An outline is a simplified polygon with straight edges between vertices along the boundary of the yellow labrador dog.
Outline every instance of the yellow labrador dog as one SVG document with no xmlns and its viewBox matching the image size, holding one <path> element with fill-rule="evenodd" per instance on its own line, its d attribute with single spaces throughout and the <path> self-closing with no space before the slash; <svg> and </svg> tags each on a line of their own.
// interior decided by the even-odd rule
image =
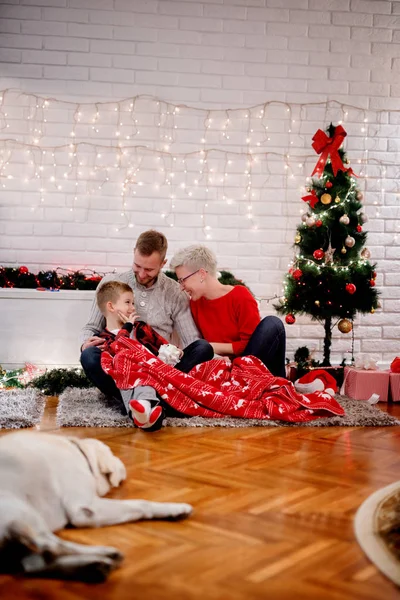
<svg viewBox="0 0 400 600">
<path fill-rule="evenodd" d="M 126 477 L 126 470 L 121 460 L 114 456 L 109 447 L 95 439 L 80 439 L 30 431 L 11 433 L 0 437 L 0 551 L 2 555 L 0 561 L 2 570 L 22 572 L 31 575 L 77 579 L 94 582 L 104 580 L 110 571 L 121 563 L 122 555 L 113 547 L 87 546 L 62 540 L 52 533 L 69 525 L 77 527 L 99 527 L 146 519 L 175 519 L 187 517 L 193 509 L 188 503 L 161 503 L 142 500 L 118 500 L 101 498 L 113 487 L 117 487 Z"/>
</svg>

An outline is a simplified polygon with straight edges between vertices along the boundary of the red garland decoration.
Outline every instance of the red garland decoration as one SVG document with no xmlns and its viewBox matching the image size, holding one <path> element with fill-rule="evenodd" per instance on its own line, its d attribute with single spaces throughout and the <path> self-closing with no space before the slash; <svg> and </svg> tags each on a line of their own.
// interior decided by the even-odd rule
<svg viewBox="0 0 400 600">
<path fill-rule="evenodd" d="M 331 138 L 323 131 L 319 129 L 312 138 L 313 140 L 312 146 L 316 153 L 321 155 L 312 173 L 312 176 L 317 175 L 317 177 L 321 177 L 325 167 L 328 157 L 330 156 L 333 174 L 336 176 L 339 170 L 346 172 L 348 169 L 345 168 L 338 152 L 338 150 L 342 144 L 347 134 L 342 126 L 338 125 L 335 129 L 333 137 Z"/>
</svg>

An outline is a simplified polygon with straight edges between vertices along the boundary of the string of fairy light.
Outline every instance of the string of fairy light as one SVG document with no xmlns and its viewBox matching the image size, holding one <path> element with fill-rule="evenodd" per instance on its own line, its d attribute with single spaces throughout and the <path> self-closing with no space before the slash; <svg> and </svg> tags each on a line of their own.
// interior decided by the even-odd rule
<svg viewBox="0 0 400 600">
<path fill-rule="evenodd" d="M 257 207 L 264 202 L 263 193 L 275 175 L 283 175 L 283 189 L 286 205 L 292 202 L 290 194 L 302 195 L 307 168 L 318 158 L 309 151 L 309 134 L 302 133 L 302 126 L 308 119 L 307 111 L 314 108 L 323 108 L 325 122 L 347 123 L 357 136 L 357 126 L 364 142 L 357 161 L 360 166 L 360 178 L 368 189 L 368 183 L 373 180 L 378 187 L 380 198 L 373 201 L 377 217 L 385 200 L 387 170 L 395 165 L 371 155 L 371 123 L 377 124 L 387 111 L 367 111 L 363 108 L 334 101 L 307 103 L 293 103 L 270 101 L 244 108 L 208 109 L 173 103 L 153 96 L 140 95 L 115 101 L 74 102 L 8 89 L 0 93 L 0 184 L 3 189 L 15 189 L 20 184 L 33 186 L 38 198 L 37 203 L 34 196 L 30 210 L 34 211 L 49 202 L 53 194 L 61 192 L 71 213 L 82 211 L 82 199 L 100 196 L 114 197 L 117 185 L 120 203 L 113 206 L 118 221 L 115 225 L 115 232 L 134 226 L 141 199 L 160 199 L 165 203 L 157 214 L 162 224 L 175 227 L 178 200 L 195 201 L 198 224 L 206 239 L 213 239 L 213 211 L 209 210 L 215 200 L 222 206 L 238 205 L 246 227 L 254 232 L 260 228 Z M 379 177 L 370 174 L 371 166 L 379 166 Z M 285 142 L 280 141 L 282 133 L 286 135 Z M 396 230 L 393 241 L 398 241 Z M 276 128 L 277 120 L 283 125 Z"/>
</svg>

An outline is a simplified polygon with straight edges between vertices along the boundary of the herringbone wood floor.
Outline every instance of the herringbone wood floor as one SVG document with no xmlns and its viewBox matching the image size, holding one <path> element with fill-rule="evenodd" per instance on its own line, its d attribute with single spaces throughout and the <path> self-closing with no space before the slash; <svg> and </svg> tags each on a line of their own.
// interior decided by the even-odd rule
<svg viewBox="0 0 400 600">
<path fill-rule="evenodd" d="M 137 430 L 76 428 L 57 430 L 55 423 L 56 399 L 50 399 L 40 429 L 67 435 L 99 438 L 108 444 L 127 466 L 128 478 L 121 488 L 114 492 L 113 497 L 128 498 L 142 497 L 162 501 L 185 501 L 194 505 L 195 512 L 188 520 L 180 522 L 143 522 L 93 530 L 65 530 L 61 535 L 66 539 L 87 543 L 114 545 L 124 552 L 126 558 L 121 568 L 113 573 L 106 583 L 95 586 L 57 581 L 18 579 L 0 575 L 0 598 L 56 598 L 60 600 L 95 599 L 189 599 L 226 600 L 272 599 L 353 600 L 400 599 L 400 591 L 380 574 L 364 556 L 354 539 L 353 517 L 358 506 L 373 491 L 400 478 L 400 429 L 396 427 L 380 428 L 291 428 L 208 429 L 170 428 L 154 434 L 146 434 Z M 400 406 L 380 405 L 385 410 L 400 416 Z"/>
</svg>

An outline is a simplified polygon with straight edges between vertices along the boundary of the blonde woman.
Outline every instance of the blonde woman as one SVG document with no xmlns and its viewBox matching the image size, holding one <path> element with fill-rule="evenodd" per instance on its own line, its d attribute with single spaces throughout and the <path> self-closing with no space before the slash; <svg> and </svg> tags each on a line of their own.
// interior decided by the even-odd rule
<svg viewBox="0 0 400 600">
<path fill-rule="evenodd" d="M 246 287 L 221 284 L 217 277 L 217 258 L 210 249 L 202 245 L 192 245 L 176 252 L 170 263 L 176 274 L 181 287 L 190 296 L 190 307 L 195 322 L 204 339 L 210 343 L 216 354 L 229 357 L 252 355 L 258 357 L 275 376 L 285 377 L 285 331 L 282 321 L 274 316 L 268 316 L 261 320 L 256 300 Z"/>
</svg>

